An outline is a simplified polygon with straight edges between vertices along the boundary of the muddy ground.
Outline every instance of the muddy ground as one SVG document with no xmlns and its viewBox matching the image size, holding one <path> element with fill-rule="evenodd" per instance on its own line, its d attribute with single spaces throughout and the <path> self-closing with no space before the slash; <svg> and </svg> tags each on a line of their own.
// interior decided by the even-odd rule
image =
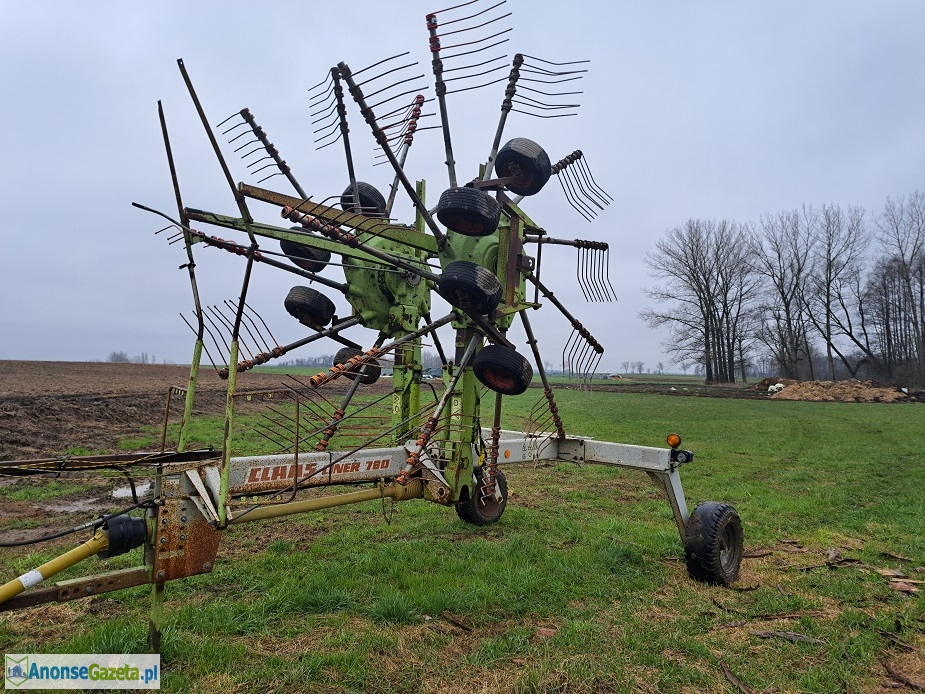
<svg viewBox="0 0 925 694">
<path fill-rule="evenodd" d="M 141 364 L 18 361 L 0 361 L 0 460 L 23 459 L 62 454 L 77 446 L 95 452 L 115 452 L 118 441 L 139 432 L 143 425 L 159 425 L 163 422 L 167 391 L 172 386 L 186 387 L 189 371 L 187 366 Z M 869 382 L 846 381 L 837 383 L 817 382 L 802 383 L 777 379 L 768 379 L 755 387 L 731 386 L 674 386 L 669 384 L 620 382 L 593 386 L 597 390 L 724 398 L 827 400 L 851 402 L 905 402 L 919 400 L 922 394 L 905 394 L 896 389 Z M 197 392 L 196 413 L 219 413 L 223 411 L 226 384 L 212 368 L 202 368 Z M 238 390 L 280 388 L 288 380 L 284 374 L 248 372 L 239 375 Z M 777 395 L 768 395 L 767 385 L 783 381 L 787 386 Z M 175 415 L 181 411 L 182 403 L 178 398 L 173 406 Z M 342 390 L 348 383 L 332 384 L 332 391 Z M 383 380 L 378 388 L 388 388 L 389 381 Z"/>
</svg>

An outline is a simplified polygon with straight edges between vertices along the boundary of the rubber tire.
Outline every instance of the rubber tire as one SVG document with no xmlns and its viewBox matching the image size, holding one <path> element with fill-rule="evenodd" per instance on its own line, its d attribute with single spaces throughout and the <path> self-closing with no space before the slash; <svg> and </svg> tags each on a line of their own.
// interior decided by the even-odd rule
<svg viewBox="0 0 925 694">
<path fill-rule="evenodd" d="M 533 369 L 529 362 L 521 355 L 517 351 L 503 345 L 486 345 L 477 355 L 473 362 L 473 372 L 477 379 L 490 390 L 506 395 L 519 395 L 526 391 L 532 381 Z"/>
<path fill-rule="evenodd" d="M 359 200 L 361 209 L 360 213 L 368 217 L 377 218 L 384 218 L 386 209 L 386 201 L 383 195 L 372 185 L 358 180 L 356 184 L 359 195 Z M 348 185 L 341 196 L 340 203 L 342 209 L 346 211 L 352 211 L 354 207 L 353 189 L 352 185 Z"/>
<path fill-rule="evenodd" d="M 320 272 L 327 264 L 331 258 L 331 254 L 329 250 L 315 248 L 297 243 L 289 240 L 280 240 L 280 247 L 283 252 L 293 264 L 307 271 L 314 273 Z M 291 227 L 296 230 L 304 231 L 303 227 Z"/>
<path fill-rule="evenodd" d="M 436 216 L 442 224 L 453 231 L 467 236 L 478 237 L 490 235 L 496 231 L 501 218 L 501 207 L 497 200 L 486 192 L 472 188 L 458 187 L 445 190 L 441 195 L 436 210 Z"/>
<path fill-rule="evenodd" d="M 500 302 L 503 292 L 503 287 L 494 273 L 478 264 L 467 261 L 453 261 L 447 265 L 440 277 L 437 286 L 438 293 L 454 307 L 484 315 L 490 314 Z"/>
<path fill-rule="evenodd" d="M 687 521 L 685 536 L 685 559 L 689 575 L 695 580 L 705 583 L 717 585 L 728 585 L 737 580 L 743 552 L 743 531 L 740 519 L 735 509 L 731 505 L 718 502 L 703 502 L 696 507 Z"/>
<path fill-rule="evenodd" d="M 534 141 L 524 138 L 514 138 L 508 142 L 498 151 L 494 166 L 496 175 L 500 178 L 518 176 L 518 181 L 505 185 L 509 190 L 517 195 L 528 196 L 537 194 L 547 183 L 552 173 L 551 163 L 548 155 L 543 148 Z"/>
<path fill-rule="evenodd" d="M 483 472 L 481 468 L 476 468 L 475 473 L 475 487 L 468 501 L 457 503 L 455 507 L 457 514 L 462 521 L 478 526 L 488 525 L 498 521 L 506 508 L 508 496 L 508 490 L 505 475 L 499 470 L 495 472 L 496 482 L 502 496 L 501 502 L 491 499 L 483 505 L 480 501 Z"/>
<path fill-rule="evenodd" d="M 352 380 L 359 378 L 360 383 L 369 385 L 374 383 L 381 377 L 381 366 L 375 362 L 370 362 L 364 365 L 365 369 L 361 376 L 356 370 L 347 371 L 344 376 Z M 344 364 L 352 358 L 364 354 L 362 350 L 350 347 L 342 347 L 335 355 L 333 362 L 334 365 L 340 365 Z"/>
<path fill-rule="evenodd" d="M 332 301 L 323 294 L 311 288 L 303 286 L 294 286 L 290 290 L 284 302 L 287 312 L 308 327 L 324 327 L 330 323 L 334 315 L 336 308 Z"/>
</svg>

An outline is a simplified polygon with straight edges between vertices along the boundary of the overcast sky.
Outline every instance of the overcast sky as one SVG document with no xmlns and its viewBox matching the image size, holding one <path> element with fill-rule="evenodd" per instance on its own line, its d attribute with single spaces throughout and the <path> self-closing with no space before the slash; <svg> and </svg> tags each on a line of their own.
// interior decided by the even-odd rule
<svg viewBox="0 0 925 694">
<path fill-rule="evenodd" d="M 316 201 L 343 191 L 348 179 L 340 146 L 314 151 L 308 92 L 340 60 L 355 70 L 404 50 L 420 62 L 421 86 L 432 84 L 424 15 L 445 6 L 428 2 L 163 2 L 151 3 L 0 0 L 0 132 L 4 133 L 0 191 L 4 263 L 0 275 L 0 359 L 103 360 L 114 350 L 188 364 L 194 339 L 178 314 L 192 312 L 183 248 L 166 244 L 160 219 L 131 207 L 133 200 L 175 215 L 175 205 L 157 115 L 157 100 L 163 100 L 185 205 L 235 215 L 236 209 L 175 63 L 182 57 L 212 125 L 247 105 Z M 641 288 L 652 285 L 643 257 L 666 231 L 692 217 L 744 221 L 806 204 L 841 203 L 878 211 L 886 198 L 925 188 L 925 2 L 918 0 L 778 0 L 774 2 L 509 0 L 511 39 L 504 48 L 555 61 L 591 59 L 578 117 L 544 120 L 513 114 L 504 135 L 536 139 L 555 161 L 578 148 L 586 154 L 596 180 L 615 200 L 592 224 L 570 209 L 555 181 L 522 207 L 554 237 L 602 240 L 611 244 L 610 274 L 619 302 L 593 305 L 584 301 L 575 279 L 575 251 L 544 254 L 543 275 L 556 294 L 607 348 L 601 370 L 619 370 L 622 361 L 669 362 L 660 345 L 670 334 L 650 331 L 636 314 L 649 304 Z M 489 151 L 503 90 L 503 85 L 448 97 L 451 128 L 461 180 L 472 178 Z M 296 276 L 260 267 L 248 298 L 283 344 L 305 335 L 281 305 Z M 244 264 L 237 256 L 198 246 L 196 266 L 205 303 L 237 297 Z M 410 179 L 427 179 L 431 203 L 447 185 L 440 132 L 434 129 L 418 135 L 406 166 Z M 349 110 L 358 177 L 386 191 L 392 176 L 387 166 L 373 167 L 373 139 L 355 108 Z M 570 327 L 551 305 L 530 314 L 545 359 L 558 364 Z M 256 183 L 231 149 L 223 147 L 235 180 Z M 258 220 L 280 224 L 276 208 L 253 202 Z M 412 204 L 401 194 L 393 215 L 411 223 Z M 328 342 L 288 356 L 334 352 L 338 346 Z M 357 328 L 349 336 L 368 346 L 376 335 Z M 279 176 L 265 184 L 292 193 Z"/>
</svg>

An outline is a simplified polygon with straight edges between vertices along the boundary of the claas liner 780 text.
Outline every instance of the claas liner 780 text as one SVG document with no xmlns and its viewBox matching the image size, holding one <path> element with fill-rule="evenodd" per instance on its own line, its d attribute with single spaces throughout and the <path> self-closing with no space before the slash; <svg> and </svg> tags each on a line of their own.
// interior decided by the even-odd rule
<svg viewBox="0 0 925 694">
<path fill-rule="evenodd" d="M 196 335 L 188 384 L 168 390 L 162 450 L 156 452 L 0 462 L 1 474 L 29 479 L 110 473 L 154 480 L 150 492 L 125 511 L 90 521 L 78 529 L 94 535 L 82 545 L 0 586 L 0 611 L 66 600 L 146 583 L 154 584 L 150 646 L 158 648 L 165 582 L 212 571 L 223 531 L 233 525 L 364 501 L 422 499 L 455 509 L 461 521 L 481 526 L 499 521 L 508 501 L 504 465 L 546 459 L 643 470 L 665 491 L 684 546 L 688 571 L 697 580 L 724 585 L 736 580 L 742 555 L 742 526 L 736 511 L 726 503 L 704 502 L 688 513 L 678 469 L 694 457 L 672 433 L 665 448 L 609 443 L 566 434 L 527 311 L 554 306 L 573 329 L 563 351 L 563 372 L 586 385 L 604 349 L 541 280 L 542 246 L 555 243 L 577 249 L 579 283 L 587 301 L 612 301 L 606 242 L 552 238 L 520 205 L 557 177 L 566 202 L 589 222 L 612 200 L 594 180 L 583 151 L 575 150 L 553 163 L 540 144 L 519 136 L 502 143 L 507 119 L 575 115 L 579 104 L 568 103 L 569 84 L 585 73 L 584 61 L 563 63 L 521 54 L 484 61 L 479 46 L 503 32 L 500 4 L 479 11 L 478 1 L 425 16 L 435 95 L 427 99 L 406 75 L 415 68 L 402 53 L 357 71 L 342 62 L 330 68 L 309 94 L 318 148 L 343 147 L 347 187 L 321 202 L 313 202 L 247 107 L 212 128 L 182 60 L 178 66 L 240 213 L 232 217 L 183 205 L 163 108 L 157 107 L 177 204 L 176 216 L 134 204 L 169 221 L 170 240 L 185 250 L 184 265 L 192 289 L 193 311 L 188 325 Z M 476 88 L 503 90 L 499 121 L 487 157 L 470 178 L 457 178 L 447 97 Z M 202 354 L 227 381 L 224 437 L 211 449 L 187 450 L 187 442 Z M 309 378 L 288 378 L 278 389 L 246 390 L 246 371 L 325 338 L 340 343 L 333 367 Z M 248 302 L 250 285 L 280 271 L 294 275 L 296 282 L 283 301 L 288 313 L 306 327 L 305 338 L 279 345 L 266 322 Z M 238 255 L 243 270 L 239 297 L 217 306 L 201 305 L 196 270 L 206 246 Z M 427 128 L 442 133 L 449 183 L 429 208 L 423 181 L 410 181 L 405 168 L 413 141 Z M 379 155 L 395 174 L 387 197 L 355 175 L 347 115 L 357 112 L 371 132 Z M 136 567 L 49 584 L 53 575 L 93 555 L 115 556 L 143 546 L 143 562 Z M 504 396 L 524 393 L 534 379 L 534 364 L 543 390 L 523 433 L 500 429 Z M 422 343 L 433 344 L 442 361 L 443 393 L 422 382 Z M 222 147 L 241 154 L 247 170 L 265 175 L 256 185 L 235 182 Z M 275 453 L 257 456 L 240 454 L 246 426 L 257 430 Z M 416 210 L 412 225 L 390 217 L 397 194 L 408 197 Z M 343 332 L 360 325 L 376 335 L 370 346 L 353 342 Z M 167 450 L 167 422 L 183 405 L 175 449 Z M 518 351 L 509 336 L 515 321 L 524 332 L 532 361 Z M 241 417 L 241 408 L 267 402 L 270 414 L 258 419 Z M 331 294 L 340 293 L 352 308 L 350 317 L 337 318 Z M 453 350 L 445 350 L 437 334 L 444 325 L 456 330 Z M 437 319 L 430 314 L 433 291 L 451 308 Z M 232 241 L 193 228 L 194 222 L 223 228 Z M 357 490 L 319 496 L 318 487 L 353 484 Z M 274 211 L 277 223 L 259 221 L 252 204 Z M 373 387 L 386 365 L 392 368 L 391 388 Z M 285 182 L 290 193 L 259 186 L 268 178 Z M 440 125 L 419 126 L 427 115 Z"/>
</svg>

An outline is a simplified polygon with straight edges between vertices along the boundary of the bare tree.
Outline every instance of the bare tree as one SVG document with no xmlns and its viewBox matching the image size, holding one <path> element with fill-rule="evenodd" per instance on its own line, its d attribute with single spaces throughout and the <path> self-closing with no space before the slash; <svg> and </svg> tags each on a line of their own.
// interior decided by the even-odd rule
<svg viewBox="0 0 925 694">
<path fill-rule="evenodd" d="M 804 298 L 807 294 L 808 279 L 815 239 L 814 229 L 819 214 L 811 207 L 804 206 L 801 210 L 793 210 L 761 218 L 761 235 L 754 237 L 752 252 L 755 268 L 765 279 L 768 289 L 765 300 L 760 307 L 763 320 L 758 336 L 775 358 L 784 377 L 801 378 L 801 364 L 812 365 L 809 359 L 808 324 Z"/>
<path fill-rule="evenodd" d="M 639 314 L 651 327 L 670 326 L 673 332 L 664 346 L 680 363 L 699 363 L 704 365 L 707 382 L 730 382 L 735 380 L 737 362 L 742 360 L 741 353 L 749 344 L 741 334 L 754 301 L 757 288 L 757 277 L 749 260 L 752 232 L 748 227 L 724 220 L 717 222 L 691 219 L 682 227 L 676 227 L 656 244 L 657 251 L 646 256 L 651 275 L 659 281 L 657 285 L 644 291 L 657 302 L 669 304 L 666 310 L 646 309 Z"/>
<path fill-rule="evenodd" d="M 630 362 L 628 361 L 622 361 L 621 364 L 623 372 L 624 373 L 629 373 L 630 366 Z"/>
<path fill-rule="evenodd" d="M 916 381 L 925 381 L 925 194 L 917 190 L 907 198 L 901 197 L 895 200 L 888 198 L 883 211 L 874 221 L 878 237 L 890 259 L 890 269 L 896 283 L 894 294 L 898 302 L 896 307 L 899 311 L 896 317 L 901 319 L 895 326 L 902 331 L 903 342 L 908 343 L 910 347 L 899 354 L 900 359 L 913 365 Z"/>
<path fill-rule="evenodd" d="M 863 259 L 870 240 L 864 221 L 865 211 L 858 207 L 849 207 L 843 211 L 839 205 L 822 205 L 816 220 L 817 224 L 809 231 L 814 237 L 814 251 L 804 301 L 807 316 L 824 341 L 826 353 L 826 365 L 830 380 L 837 380 L 834 355 L 837 355 L 852 376 L 857 373 L 858 362 L 851 363 L 845 350 L 840 349 L 835 338 L 853 321 L 846 299 L 850 294 L 851 288 L 857 286 L 857 279 L 861 272 Z"/>
</svg>

